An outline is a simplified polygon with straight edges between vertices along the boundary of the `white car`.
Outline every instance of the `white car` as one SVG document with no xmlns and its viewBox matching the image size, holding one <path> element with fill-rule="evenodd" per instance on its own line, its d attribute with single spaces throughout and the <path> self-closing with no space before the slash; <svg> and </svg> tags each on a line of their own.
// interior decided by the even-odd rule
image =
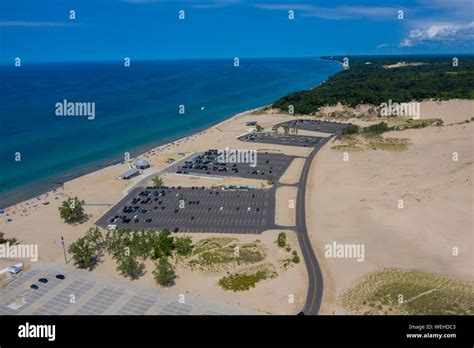
<svg viewBox="0 0 474 348">
<path fill-rule="evenodd" d="M 21 272 L 22 269 L 19 267 L 15 266 L 11 266 L 8 268 L 8 272 L 12 274 L 13 275 L 15 275 Z"/>
<path fill-rule="evenodd" d="M 110 225 L 107 225 L 106 229 L 110 231 L 115 231 L 117 229 L 117 225 L 113 224 L 108 224 Z"/>
<path fill-rule="evenodd" d="M 247 212 L 250 212 L 251 211 L 251 207 L 248 207 Z"/>
<path fill-rule="evenodd" d="M 222 212 L 223 211 L 223 207 L 219 207 L 221 208 L 218 210 Z"/>
</svg>

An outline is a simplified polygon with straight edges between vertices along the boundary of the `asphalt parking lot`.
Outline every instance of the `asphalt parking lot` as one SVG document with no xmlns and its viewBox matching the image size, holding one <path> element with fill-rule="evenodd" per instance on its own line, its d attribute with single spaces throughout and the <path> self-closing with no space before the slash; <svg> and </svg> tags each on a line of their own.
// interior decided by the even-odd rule
<svg viewBox="0 0 474 348">
<path fill-rule="evenodd" d="M 200 187 L 184 188 L 178 187 L 176 188 L 138 188 L 133 190 L 95 223 L 99 226 L 105 228 L 110 224 L 117 225 L 118 228 L 130 228 L 136 230 L 160 230 L 166 228 L 173 232 L 204 232 L 227 233 L 246 233 L 251 234 L 260 233 L 269 229 L 275 228 L 275 188 L 266 190 L 258 189 L 246 189 L 230 190 L 212 189 Z"/>
<path fill-rule="evenodd" d="M 266 179 L 268 175 L 272 175 L 275 180 L 278 180 L 291 163 L 294 157 L 277 153 L 257 152 L 256 159 L 256 164 L 253 168 L 249 163 L 219 163 L 217 150 L 210 150 L 206 152 L 197 154 L 192 158 L 187 160 L 182 164 L 170 167 L 170 171 L 180 174 L 188 175 L 195 174 L 221 176 L 231 176 L 256 179 Z"/>
<path fill-rule="evenodd" d="M 225 304 L 200 298 L 196 298 L 187 294 L 180 294 L 158 288 L 149 288 L 130 282 L 122 282 L 88 271 L 59 266 L 55 264 L 42 264 L 23 272 L 19 278 L 11 283 L 0 291 L 0 315 L 128 315 L 240 315 L 265 314 L 258 311 L 241 307 L 237 305 Z M 38 281 L 39 278 L 46 278 L 48 282 L 44 284 Z M 61 280 L 56 278 L 56 274 L 62 274 L 65 279 Z M 29 287 L 33 284 L 37 285 L 39 289 L 34 290 Z"/>
<path fill-rule="evenodd" d="M 331 122 L 319 120 L 297 119 L 283 122 L 278 125 L 282 126 L 286 124 L 292 128 L 295 128 L 304 130 L 335 134 L 337 135 L 341 134 L 343 128 L 351 124 L 349 123 L 345 123 Z"/>
<path fill-rule="evenodd" d="M 319 137 L 306 136 L 298 135 L 280 134 L 270 133 L 264 133 L 252 132 L 252 133 L 244 135 L 238 138 L 240 140 L 246 142 L 253 142 L 274 144 L 281 145 L 293 146 L 308 147 L 313 147 L 317 146 L 323 142 L 325 138 Z"/>
</svg>

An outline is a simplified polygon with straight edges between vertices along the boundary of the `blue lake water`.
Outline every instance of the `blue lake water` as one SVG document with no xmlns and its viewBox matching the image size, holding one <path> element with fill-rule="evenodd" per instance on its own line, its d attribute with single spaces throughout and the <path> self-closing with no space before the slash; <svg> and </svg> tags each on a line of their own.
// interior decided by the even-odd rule
<svg viewBox="0 0 474 348">
<path fill-rule="evenodd" d="M 124 68 L 122 62 L 78 63 L 64 63 L 24 65 L 20 68 L 0 64 L 0 157 L 2 166 L 0 178 L 0 208 L 43 192 L 62 182 L 115 162 L 122 158 L 125 151 L 133 155 L 145 149 L 198 131 L 241 111 L 269 104 L 280 97 L 292 92 L 317 85 L 341 69 L 340 63 L 312 58 L 282 58 L 278 59 L 242 59 L 239 67 L 233 67 L 233 59 L 209 60 L 188 60 L 132 62 L 131 68 Z M 64 100 L 75 102 L 95 102 L 95 120 L 89 120 L 85 117 L 57 117 L 55 104 Z M 185 105 L 185 115 L 179 114 L 180 104 Z M 22 161 L 15 161 L 15 153 L 20 153 Z"/>
</svg>

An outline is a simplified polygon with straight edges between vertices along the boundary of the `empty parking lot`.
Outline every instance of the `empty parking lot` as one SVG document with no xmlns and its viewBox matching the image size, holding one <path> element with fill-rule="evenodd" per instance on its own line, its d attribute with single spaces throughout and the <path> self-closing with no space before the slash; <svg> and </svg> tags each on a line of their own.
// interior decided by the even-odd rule
<svg viewBox="0 0 474 348">
<path fill-rule="evenodd" d="M 180 188 L 137 188 L 132 191 L 102 217 L 97 221 L 97 225 L 106 228 L 109 224 L 113 224 L 120 228 L 129 228 L 137 230 L 158 230 L 167 228 L 174 232 L 206 232 L 229 233 L 259 233 L 275 227 L 275 189 L 261 190 L 263 189 L 233 190 L 210 189 L 202 187 Z"/>
<path fill-rule="evenodd" d="M 240 137 L 238 139 L 245 142 L 252 142 L 273 144 L 280 145 L 296 146 L 307 147 L 314 147 L 324 142 L 325 138 L 319 137 L 305 136 L 284 134 L 266 133 L 252 132 L 254 133 L 247 134 Z"/>
<path fill-rule="evenodd" d="M 345 123 L 331 122 L 319 120 L 299 119 L 292 120 L 279 123 L 280 126 L 287 125 L 291 128 L 295 128 L 305 130 L 319 132 L 330 133 L 338 135 L 341 134 L 343 128 L 351 124 L 349 123 Z"/>
<path fill-rule="evenodd" d="M 148 288 L 129 282 L 120 282 L 104 276 L 87 271 L 63 267 L 53 264 L 42 264 L 42 265 L 26 271 L 16 280 L 0 291 L 0 315 L 71 315 L 114 315 L 198 315 L 264 314 L 258 311 L 254 310 L 194 297 L 187 294 L 179 294 L 157 288 Z M 57 274 L 63 275 L 64 279 L 55 278 Z M 38 282 L 40 278 L 46 279 L 47 283 Z M 39 287 L 35 290 L 30 288 L 33 284 Z"/>
<path fill-rule="evenodd" d="M 172 167 L 169 169 L 177 174 L 195 174 L 225 176 L 232 176 L 245 178 L 260 179 L 266 180 L 268 175 L 272 175 L 276 181 L 286 170 L 294 158 L 293 156 L 287 156 L 279 153 L 257 152 L 255 166 L 252 166 L 251 163 L 223 163 L 219 162 L 218 154 L 217 150 L 210 150 L 206 152 L 198 154 L 181 164 Z"/>
</svg>

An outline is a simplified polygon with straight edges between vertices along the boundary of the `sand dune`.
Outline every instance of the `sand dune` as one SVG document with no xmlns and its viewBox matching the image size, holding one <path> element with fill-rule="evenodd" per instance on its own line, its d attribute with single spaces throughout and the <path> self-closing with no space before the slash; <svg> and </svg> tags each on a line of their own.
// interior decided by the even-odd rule
<svg viewBox="0 0 474 348">
<path fill-rule="evenodd" d="M 308 203 L 307 220 L 312 242 L 324 271 L 325 286 L 322 313 L 344 313 L 343 309 L 337 307 L 336 302 L 338 296 L 358 279 L 369 272 L 388 267 L 413 268 L 463 280 L 473 281 L 472 239 L 473 223 L 473 169 L 474 155 L 473 122 L 457 125 L 392 132 L 386 135 L 410 139 L 412 144 L 406 151 L 398 152 L 368 151 L 349 154 L 349 161 L 343 161 L 342 153 L 332 150 L 328 145 L 318 154 L 311 168 L 309 187 L 307 194 Z M 325 258 L 323 246 L 335 242 L 349 244 L 363 244 L 365 248 L 365 259 L 362 263 L 352 259 Z M 470 115 L 459 116 L 458 111 L 467 105 L 449 108 L 457 102 L 449 102 L 438 110 L 432 102 L 428 102 L 422 110 L 434 109 L 431 115 L 449 120 L 466 120 Z M 458 248 L 459 254 L 453 256 L 453 248 Z M 455 152 L 459 160 L 452 160 Z M 400 199 L 404 205 L 400 209 Z"/>
</svg>

